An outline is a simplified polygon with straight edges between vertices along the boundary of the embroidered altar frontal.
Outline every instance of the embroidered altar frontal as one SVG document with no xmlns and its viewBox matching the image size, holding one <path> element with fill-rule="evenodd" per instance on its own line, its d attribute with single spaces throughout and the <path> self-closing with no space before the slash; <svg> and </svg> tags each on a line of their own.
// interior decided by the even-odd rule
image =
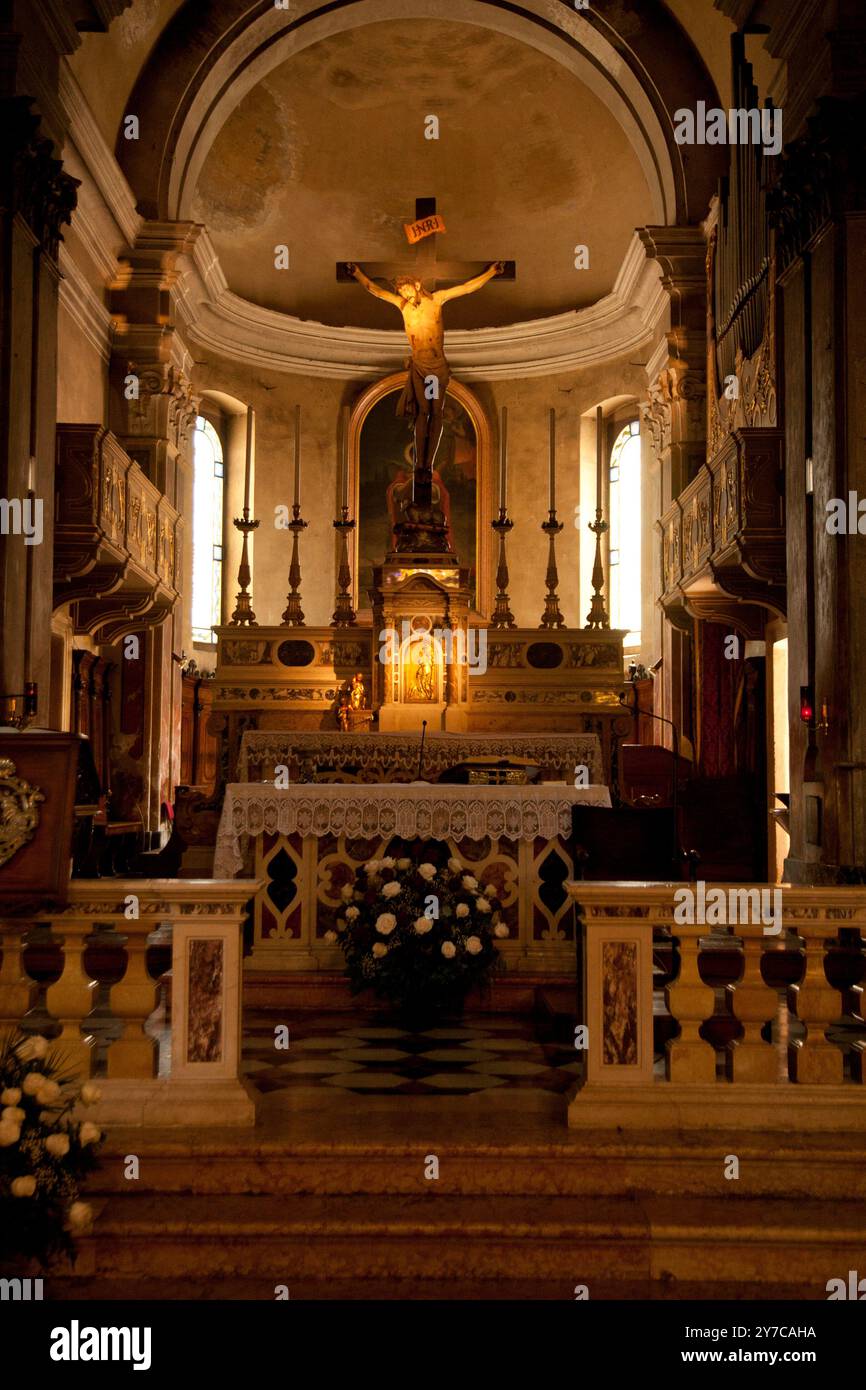
<svg viewBox="0 0 866 1390">
<path fill-rule="evenodd" d="M 233 877 L 252 865 L 265 884 L 255 900 L 253 953 L 246 966 L 252 970 L 334 970 L 344 965 L 341 951 L 323 940 L 341 900 L 341 888 L 354 882 L 357 868 L 369 859 L 399 852 L 399 842 L 418 838 L 447 841 L 452 854 L 483 883 L 494 883 L 510 938 L 500 943 L 509 969 L 563 971 L 574 967 L 574 912 L 563 883 L 575 876 L 570 848 L 572 808 L 577 804 L 610 807 L 609 789 L 601 785 L 578 787 L 550 784 L 515 787 L 472 787 L 436 784 L 394 785 L 327 784 L 280 789 L 247 783 L 227 786 L 218 834 L 214 867 L 215 877 Z"/>
</svg>

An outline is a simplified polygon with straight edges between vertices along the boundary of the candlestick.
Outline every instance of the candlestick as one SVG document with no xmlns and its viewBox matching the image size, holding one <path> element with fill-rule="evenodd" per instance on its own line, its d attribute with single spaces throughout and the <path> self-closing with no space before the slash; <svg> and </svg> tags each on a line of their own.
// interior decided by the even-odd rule
<svg viewBox="0 0 866 1390">
<path fill-rule="evenodd" d="M 301 573 L 299 554 L 299 538 L 309 523 L 301 519 L 299 502 L 293 503 L 293 518 L 288 527 L 292 534 L 292 553 L 289 571 L 290 592 L 287 596 L 287 605 L 282 615 L 282 623 L 287 626 L 305 626 L 305 618 L 301 605 L 300 589 Z"/>
<path fill-rule="evenodd" d="M 556 442 L 556 414 L 554 408 L 550 408 L 549 413 L 549 510 L 552 514 L 556 510 L 555 493 L 555 464 Z"/>
<path fill-rule="evenodd" d="M 335 608 L 332 618 L 332 625 L 339 627 L 357 626 L 356 611 L 352 607 L 350 591 L 351 581 L 351 571 L 349 563 L 348 540 L 355 526 L 355 521 L 348 518 L 348 505 L 342 505 L 342 519 L 335 520 L 333 524 L 341 539 L 341 554 L 338 569 L 338 591 Z"/>
<path fill-rule="evenodd" d="M 248 518 L 249 512 L 251 477 L 254 410 L 249 405 L 247 410 L 246 437 L 245 472 L 244 497 L 244 519 Z"/>
<path fill-rule="evenodd" d="M 504 513 L 507 508 L 507 409 L 504 405 L 501 409 L 500 447 L 500 494 L 499 503 L 500 513 Z"/>
<path fill-rule="evenodd" d="M 301 412 L 300 405 L 296 403 L 295 410 L 294 468 L 294 487 L 293 508 L 299 508 L 300 502 L 300 428 Z"/>
<path fill-rule="evenodd" d="M 539 626 L 543 629 L 560 629 L 565 627 L 565 622 L 560 609 L 557 591 L 558 587 L 558 572 L 556 563 L 555 546 L 556 537 L 563 529 L 563 524 L 557 521 L 555 510 L 550 508 L 548 520 L 540 527 L 548 537 L 549 545 L 546 578 L 547 593 L 544 610 Z"/>
<path fill-rule="evenodd" d="M 507 537 L 514 524 L 508 517 L 506 507 L 501 504 L 498 519 L 490 523 L 499 540 L 499 553 L 496 577 L 497 591 L 494 611 L 490 626 L 495 629 L 514 628 L 516 624 L 511 610 L 508 592 L 509 578 L 506 549 Z"/>
<path fill-rule="evenodd" d="M 590 611 L 587 615 L 586 629 L 608 630 L 610 625 L 609 616 L 605 607 L 603 591 L 604 587 L 604 571 L 602 555 L 602 539 L 608 528 L 608 524 L 603 518 L 603 411 L 599 405 L 596 412 L 597 456 L 596 509 L 595 522 L 589 523 L 588 528 L 595 536 L 595 552 L 592 576 L 593 592 Z"/>
<path fill-rule="evenodd" d="M 341 506 L 348 509 L 349 503 L 349 453 L 348 449 L 349 429 L 349 408 L 346 404 L 342 409 L 341 418 L 341 437 L 340 446 L 343 484 Z"/>
</svg>

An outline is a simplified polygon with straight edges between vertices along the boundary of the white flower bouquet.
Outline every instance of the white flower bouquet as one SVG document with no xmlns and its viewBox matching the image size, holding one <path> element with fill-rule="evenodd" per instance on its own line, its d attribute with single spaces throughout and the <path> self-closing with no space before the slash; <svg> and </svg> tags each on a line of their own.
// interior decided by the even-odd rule
<svg viewBox="0 0 866 1390">
<path fill-rule="evenodd" d="M 53 1047 L 45 1038 L 16 1032 L 0 1040 L 0 1264 L 36 1259 L 44 1268 L 61 1253 L 75 1260 L 74 1235 L 89 1228 L 92 1209 L 79 1198 L 83 1179 L 97 1167 L 96 1147 L 103 1135 L 91 1121 L 74 1122 L 71 1112 L 77 1103 L 94 1104 L 101 1095 L 91 1082 L 79 1087 L 74 1074 L 64 1072 L 62 1050 Z"/>
<path fill-rule="evenodd" d="M 370 989 L 409 1019 L 460 1014 L 469 990 L 486 984 L 502 963 L 495 939 L 507 937 L 510 930 L 501 919 L 494 884 L 482 884 L 455 859 L 448 860 L 444 845 L 418 842 L 404 847 L 402 856 L 371 860 L 358 871 L 354 886 L 345 884 L 329 938 L 336 936 L 344 953 L 352 994 Z"/>
</svg>

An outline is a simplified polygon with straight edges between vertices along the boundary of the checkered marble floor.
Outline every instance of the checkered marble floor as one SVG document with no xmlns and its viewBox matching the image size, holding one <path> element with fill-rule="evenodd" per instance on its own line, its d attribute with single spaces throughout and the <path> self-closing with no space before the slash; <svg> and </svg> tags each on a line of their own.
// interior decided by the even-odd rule
<svg viewBox="0 0 866 1390">
<path fill-rule="evenodd" d="M 244 1015 L 243 1075 L 262 1095 L 302 1085 L 376 1095 L 462 1095 L 505 1087 L 563 1092 L 573 1083 L 578 1069 L 574 1051 L 559 1043 L 539 1043 L 530 1018 L 494 1015 L 468 1016 L 459 1023 L 417 1032 L 404 1030 L 387 1020 L 353 1014 L 297 1015 L 289 1022 L 289 1049 L 275 1050 L 275 1026 L 288 1023 L 284 1012 L 249 1011 Z"/>
</svg>

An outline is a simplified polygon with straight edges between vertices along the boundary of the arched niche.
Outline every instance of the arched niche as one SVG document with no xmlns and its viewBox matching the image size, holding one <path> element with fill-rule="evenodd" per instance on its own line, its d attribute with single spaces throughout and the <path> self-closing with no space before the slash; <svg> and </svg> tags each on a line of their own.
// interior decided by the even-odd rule
<svg viewBox="0 0 866 1390">
<path fill-rule="evenodd" d="M 383 521 L 390 514 L 393 519 L 403 482 L 396 466 L 399 452 L 405 484 L 411 484 L 411 433 L 406 420 L 396 420 L 396 406 L 407 379 L 405 370 L 384 377 L 366 389 L 353 405 L 349 418 L 347 448 L 348 453 L 350 514 L 355 518 L 353 579 L 355 608 L 366 616 L 371 612 L 367 580 L 370 564 L 382 561 L 390 545 L 387 525 L 370 526 L 376 515 Z M 447 493 L 449 472 L 460 464 L 451 452 L 448 436 L 453 412 L 458 409 L 471 426 L 475 442 L 475 481 L 474 556 L 462 554 L 456 540 L 466 533 L 466 526 L 458 524 L 456 512 L 452 518 L 452 545 L 462 564 L 474 567 L 475 598 L 472 613 L 477 618 L 489 618 L 492 608 L 493 556 L 490 527 L 493 491 L 491 431 L 487 416 L 478 398 L 467 386 L 452 378 L 445 402 L 446 432 L 436 458 L 436 473 L 442 465 L 444 477 L 440 476 Z M 371 470 L 364 449 L 364 430 L 374 411 L 377 424 L 390 412 L 395 424 L 385 437 L 392 442 L 389 457 L 380 460 L 378 469 Z"/>
</svg>

